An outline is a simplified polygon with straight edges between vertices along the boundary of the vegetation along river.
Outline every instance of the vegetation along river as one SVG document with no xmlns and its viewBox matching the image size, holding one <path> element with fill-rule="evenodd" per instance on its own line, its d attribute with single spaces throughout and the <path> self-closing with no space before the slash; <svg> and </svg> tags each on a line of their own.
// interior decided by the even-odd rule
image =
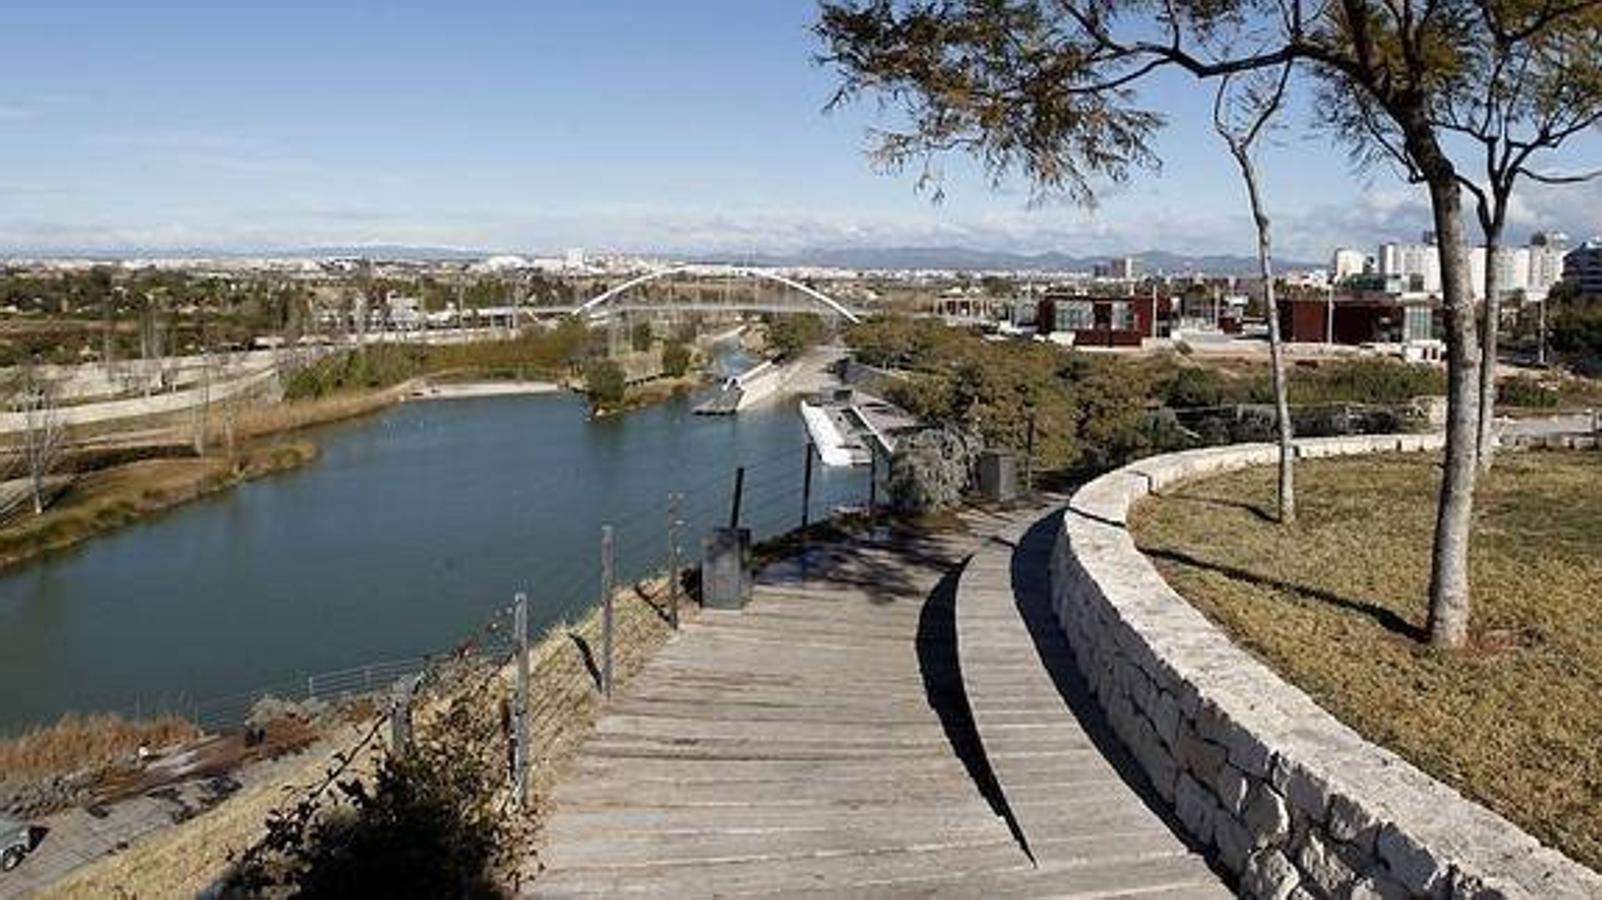
<svg viewBox="0 0 1602 900">
<path fill-rule="evenodd" d="M 539 629 L 582 613 L 598 596 L 600 528 L 615 524 L 620 575 L 637 577 L 666 551 L 667 493 L 685 490 L 686 557 L 695 558 L 706 527 L 727 521 L 735 465 L 750 465 L 743 520 L 760 538 L 793 528 L 799 521 L 805 431 L 792 403 L 777 403 L 732 417 L 694 417 L 690 398 L 593 422 L 582 399 L 568 394 L 404 404 L 372 418 L 320 430 L 321 457 L 307 468 L 245 485 L 23 567 L 0 581 L 0 735 L 74 711 L 189 711 L 200 701 L 281 684 L 303 684 L 306 675 L 447 650 L 521 589 L 532 595 L 532 624 Z M 865 499 L 866 472 L 815 469 L 813 516 Z"/>
</svg>

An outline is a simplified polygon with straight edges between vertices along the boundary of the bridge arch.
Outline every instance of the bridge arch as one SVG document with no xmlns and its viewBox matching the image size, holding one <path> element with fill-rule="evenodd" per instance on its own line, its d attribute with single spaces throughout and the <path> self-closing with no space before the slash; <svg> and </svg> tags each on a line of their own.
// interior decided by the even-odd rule
<svg viewBox="0 0 1602 900">
<path fill-rule="evenodd" d="M 634 288 L 659 279 L 681 274 L 702 274 L 729 275 L 768 281 L 799 292 L 823 307 L 853 323 L 862 321 L 859 315 L 835 299 L 812 287 L 778 273 L 757 268 L 729 267 L 712 268 L 693 265 L 680 265 L 637 276 L 605 291 L 574 309 L 574 315 L 583 315 L 596 310 L 615 298 Z"/>
</svg>

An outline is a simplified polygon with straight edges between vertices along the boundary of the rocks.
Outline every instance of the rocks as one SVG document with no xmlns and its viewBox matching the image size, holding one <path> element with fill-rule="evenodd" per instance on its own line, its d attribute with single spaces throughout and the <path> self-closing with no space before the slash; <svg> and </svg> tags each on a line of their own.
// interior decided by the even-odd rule
<svg viewBox="0 0 1602 900">
<path fill-rule="evenodd" d="M 1378 747 L 1370 745 L 1235 646 L 1161 581 L 1122 525 L 1137 498 L 1189 477 L 1273 460 L 1273 448 L 1241 446 L 1159 456 L 1095 480 L 1073 496 L 1052 565 L 1053 609 L 1091 690 L 1117 735 L 1194 841 L 1214 851 L 1221 866 L 1240 876 L 1241 895 L 1264 900 L 1303 898 L 1370 900 L 1599 896 L 1597 877 Z M 1299 442 L 1299 455 L 1313 457 L 1380 451 L 1439 449 L 1439 435 L 1357 437 Z"/>
<path fill-rule="evenodd" d="M 1300 877 L 1294 865 L 1279 850 L 1263 850 L 1253 855 L 1248 863 L 1241 885 L 1243 895 L 1254 900 L 1287 900 L 1299 886 Z"/>
</svg>

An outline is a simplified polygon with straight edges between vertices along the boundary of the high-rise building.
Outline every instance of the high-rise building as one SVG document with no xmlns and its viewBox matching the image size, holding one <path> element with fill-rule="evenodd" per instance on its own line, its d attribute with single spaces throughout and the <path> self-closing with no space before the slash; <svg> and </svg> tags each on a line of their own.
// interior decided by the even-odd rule
<svg viewBox="0 0 1602 900">
<path fill-rule="evenodd" d="M 1568 246 L 1565 235 L 1537 233 L 1531 237 L 1529 246 L 1505 246 L 1499 249 L 1495 259 L 1498 288 L 1502 299 L 1518 298 L 1541 300 L 1560 277 L 1564 249 Z M 1437 294 L 1441 291 L 1439 247 L 1429 240 L 1419 243 L 1389 243 L 1380 245 L 1378 257 L 1378 272 L 1394 292 Z M 1487 250 L 1483 247 L 1472 247 L 1467 254 L 1472 295 L 1476 301 L 1484 300 Z"/>
<path fill-rule="evenodd" d="M 1594 238 L 1585 242 L 1566 254 L 1563 267 L 1563 282 L 1572 285 L 1581 296 L 1590 297 L 1602 297 L 1602 238 Z"/>
<path fill-rule="evenodd" d="M 1332 259 L 1331 270 L 1332 274 L 1331 279 L 1332 283 L 1339 284 L 1351 276 L 1367 274 L 1373 267 L 1372 259 L 1359 250 L 1344 248 L 1339 248 L 1334 251 Z"/>
<path fill-rule="evenodd" d="M 1439 293 L 1441 284 L 1438 248 L 1431 243 L 1386 243 L 1379 246 L 1377 256 L 1378 274 L 1396 282 L 1398 290 L 1403 293 Z"/>
</svg>

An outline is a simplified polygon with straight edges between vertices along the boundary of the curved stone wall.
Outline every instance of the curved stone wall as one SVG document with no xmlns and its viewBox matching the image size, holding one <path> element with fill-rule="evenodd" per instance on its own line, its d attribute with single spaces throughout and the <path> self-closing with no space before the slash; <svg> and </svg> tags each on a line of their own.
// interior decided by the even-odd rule
<svg viewBox="0 0 1602 900">
<path fill-rule="evenodd" d="M 1052 561 L 1053 606 L 1080 668 L 1115 729 L 1189 833 L 1240 879 L 1240 893 L 1251 898 L 1602 898 L 1602 877 L 1539 842 L 1503 818 L 1465 798 L 1384 748 L 1371 744 L 1241 649 L 1165 583 L 1124 526 L 1137 499 L 1184 479 L 1276 461 L 1276 447 L 1255 443 L 1190 451 L 1143 460 L 1094 480 L 1072 496 Z M 1297 443 L 1300 457 L 1440 449 L 1438 434 L 1302 440 Z"/>
</svg>

